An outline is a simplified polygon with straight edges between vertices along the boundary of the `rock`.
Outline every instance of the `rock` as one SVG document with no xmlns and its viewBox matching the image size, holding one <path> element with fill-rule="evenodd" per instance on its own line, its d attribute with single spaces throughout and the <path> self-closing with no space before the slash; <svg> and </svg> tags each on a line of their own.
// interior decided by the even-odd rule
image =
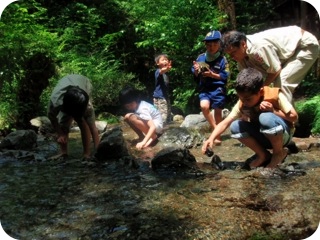
<svg viewBox="0 0 320 240">
<path fill-rule="evenodd" d="M 172 127 L 168 129 L 159 137 L 160 144 L 164 146 L 164 147 L 173 146 L 178 146 L 182 147 L 191 148 L 202 145 L 204 138 L 197 130 L 193 129 L 189 129 L 182 127 Z"/>
<path fill-rule="evenodd" d="M 34 148 L 37 144 L 37 134 L 32 130 L 18 130 L 9 134 L 1 141 L 0 145 L 0 149 L 6 149 L 25 150 L 29 150 Z"/>
<path fill-rule="evenodd" d="M 129 156 L 129 155 L 125 140 L 123 137 L 121 128 L 120 127 L 116 127 L 114 128 L 109 130 L 104 133 L 101 137 L 100 143 L 98 147 L 97 146 L 97 151 L 95 155 L 95 157 L 99 160 L 107 161 L 108 160 L 117 160 L 117 159 Z"/>
<path fill-rule="evenodd" d="M 184 121 L 184 117 L 181 115 L 174 115 L 173 117 L 173 121 L 176 122 L 183 122 Z"/>
<path fill-rule="evenodd" d="M 54 131 L 54 130 L 50 121 L 48 117 L 44 116 L 40 116 L 35 118 L 34 118 L 30 120 L 31 125 L 37 128 L 39 133 L 43 134 L 44 135 L 48 133 L 53 133 Z"/>
<path fill-rule="evenodd" d="M 198 114 L 191 114 L 186 116 L 180 127 L 193 128 L 200 129 L 205 128 L 209 129 L 210 127 L 210 126 L 206 119 L 203 115 L 202 113 Z M 223 109 L 222 112 L 222 118 L 224 119 L 229 115 L 230 111 L 227 109 Z M 211 114 L 214 115 L 214 110 L 213 111 L 212 109 Z"/>
<path fill-rule="evenodd" d="M 189 169 L 197 168 L 196 161 L 195 157 L 192 155 L 188 149 L 179 147 L 169 147 L 163 149 L 157 153 L 155 157 L 151 160 L 151 163 L 152 169 L 156 170 L 160 168 L 173 169 L 177 171 L 184 169 L 184 170 Z"/>
<path fill-rule="evenodd" d="M 95 124 L 96 122 L 96 126 L 97 128 L 99 133 L 105 132 L 107 128 L 107 122 L 105 121 L 96 121 Z"/>
<path fill-rule="evenodd" d="M 208 122 L 202 114 L 189 114 L 191 115 L 187 115 L 184 120 L 180 126 L 180 127 L 191 128 L 202 128 L 204 126 L 209 126 Z"/>
</svg>

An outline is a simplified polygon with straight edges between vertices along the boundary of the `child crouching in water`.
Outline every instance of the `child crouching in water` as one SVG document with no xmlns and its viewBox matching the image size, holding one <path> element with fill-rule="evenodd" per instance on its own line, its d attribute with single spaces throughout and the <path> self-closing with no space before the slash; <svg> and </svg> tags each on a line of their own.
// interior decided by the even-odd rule
<svg viewBox="0 0 320 240">
<path fill-rule="evenodd" d="M 287 151 L 284 147 L 289 143 L 292 138 L 294 127 L 294 123 L 298 118 L 298 114 L 291 104 L 279 88 L 263 87 L 263 77 L 260 72 L 252 68 L 246 68 L 239 73 L 236 80 L 235 89 L 239 99 L 229 115 L 221 122 L 216 127 L 207 141 L 205 141 L 202 147 L 202 152 L 205 153 L 208 147 L 212 147 L 215 139 L 221 134 L 230 126 L 231 133 L 231 137 L 235 138 L 255 152 L 255 155 L 251 159 L 250 167 L 253 168 L 263 166 L 270 168 L 274 168 L 283 162 L 287 155 Z M 272 155 L 268 150 L 272 148 Z"/>
<path fill-rule="evenodd" d="M 145 148 L 156 142 L 158 135 L 162 133 L 163 129 L 163 123 L 162 119 L 161 114 L 153 105 L 147 102 L 140 99 L 139 91 L 131 87 L 128 87 L 121 90 L 119 94 L 119 99 L 120 103 L 129 113 L 125 113 L 124 119 L 129 125 L 137 134 L 139 137 L 139 141 L 136 145 L 136 148 L 139 149 Z"/>
</svg>

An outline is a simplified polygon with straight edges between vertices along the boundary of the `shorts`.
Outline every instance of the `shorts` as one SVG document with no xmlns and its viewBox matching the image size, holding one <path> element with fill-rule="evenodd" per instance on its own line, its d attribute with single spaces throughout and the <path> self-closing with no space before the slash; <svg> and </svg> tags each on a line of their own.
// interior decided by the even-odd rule
<svg viewBox="0 0 320 240">
<path fill-rule="evenodd" d="M 226 89 L 223 87 L 218 87 L 218 88 L 208 91 L 210 90 L 202 90 L 199 96 L 200 101 L 205 100 L 211 101 L 210 102 L 210 104 L 211 108 L 216 109 L 216 108 L 223 109 L 225 105 L 226 101 Z"/>
<path fill-rule="evenodd" d="M 60 111 L 57 117 L 58 119 L 59 124 L 61 128 L 64 133 L 69 133 L 71 125 L 74 119 L 71 116 L 64 113 Z M 89 126 L 95 124 L 95 115 L 93 106 L 91 102 L 89 101 L 87 108 L 83 117 Z"/>
</svg>

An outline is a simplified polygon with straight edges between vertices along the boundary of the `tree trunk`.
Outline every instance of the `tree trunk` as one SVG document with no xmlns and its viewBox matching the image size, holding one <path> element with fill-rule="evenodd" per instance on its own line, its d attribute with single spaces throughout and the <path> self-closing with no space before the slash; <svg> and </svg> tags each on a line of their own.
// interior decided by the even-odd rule
<svg viewBox="0 0 320 240">
<path fill-rule="evenodd" d="M 231 26 L 228 26 L 232 29 L 236 29 L 236 20 L 235 9 L 234 2 L 231 0 L 218 0 L 218 4 L 219 10 L 226 13 L 227 14 L 229 19 L 228 19 Z"/>
<path fill-rule="evenodd" d="M 26 72 L 25 77 L 21 81 L 19 88 L 18 95 L 18 99 L 19 113 L 16 122 L 16 127 L 22 129 L 28 129 L 31 127 L 30 120 L 35 117 L 39 114 L 40 106 L 40 97 L 43 91 L 49 84 L 49 79 L 54 75 L 55 71 L 55 66 L 51 58 L 47 57 L 44 53 L 36 53 L 27 61 L 25 66 Z"/>
</svg>

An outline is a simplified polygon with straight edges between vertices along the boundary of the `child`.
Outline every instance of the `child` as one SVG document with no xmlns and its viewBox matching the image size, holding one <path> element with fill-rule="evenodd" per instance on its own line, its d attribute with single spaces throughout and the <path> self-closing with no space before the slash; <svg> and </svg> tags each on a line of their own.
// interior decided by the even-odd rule
<svg viewBox="0 0 320 240">
<path fill-rule="evenodd" d="M 202 147 L 202 151 L 204 154 L 208 147 L 212 147 L 214 140 L 230 126 L 231 133 L 231 137 L 235 138 L 255 152 L 250 167 L 256 167 L 265 166 L 269 168 L 274 168 L 284 160 L 287 155 L 287 151 L 284 147 L 289 143 L 293 135 L 294 125 L 298 118 L 297 113 L 289 101 L 279 88 L 263 87 L 263 76 L 259 71 L 252 68 L 246 68 L 241 71 L 237 77 L 235 89 L 239 99 L 229 115 L 221 122 L 216 127 L 207 141 L 205 141 Z M 270 153 L 267 149 L 272 149 L 272 156 Z"/>
<path fill-rule="evenodd" d="M 171 61 L 169 61 L 168 56 L 165 54 L 160 54 L 155 57 L 155 63 L 156 63 L 158 67 L 155 73 L 155 89 L 153 95 L 153 101 L 154 105 L 158 108 L 161 113 L 162 117 L 164 123 L 170 122 L 171 114 L 171 106 L 169 96 L 169 88 L 168 90 L 169 82 L 169 78 L 167 74 L 166 74 L 171 68 Z"/>
<path fill-rule="evenodd" d="M 204 41 L 206 48 L 206 52 L 199 55 L 197 59 L 193 63 L 192 71 L 194 75 L 195 79 L 198 84 L 200 104 L 201 109 L 204 116 L 207 120 L 212 128 L 212 129 L 216 128 L 216 125 L 221 122 L 222 118 L 222 110 L 226 102 L 226 89 L 227 79 L 229 74 L 228 65 L 226 58 L 222 55 L 221 48 L 221 33 L 218 31 L 210 31 L 205 37 Z M 221 137 L 217 136 L 215 140 L 215 144 L 221 144 Z M 210 111 L 212 107 L 214 110 L 214 118 Z M 201 68 L 200 62 L 203 66 L 207 64 L 207 68 Z"/>
<path fill-rule="evenodd" d="M 121 90 L 119 94 L 119 99 L 120 103 L 124 108 L 130 112 L 125 114 L 124 119 L 134 131 L 138 134 L 139 138 L 139 142 L 136 144 L 136 148 L 140 150 L 140 149 L 145 148 L 156 142 L 157 138 L 157 134 L 161 134 L 163 129 L 163 123 L 162 119 L 161 114 L 153 105 L 140 99 L 139 93 L 135 88 L 128 87 Z"/>
<path fill-rule="evenodd" d="M 69 130 L 73 120 L 75 120 L 80 128 L 83 147 L 83 159 L 88 160 L 90 159 L 90 133 L 92 137 L 95 149 L 99 143 L 99 138 L 98 131 L 95 124 L 95 118 L 94 109 L 90 99 L 92 86 L 89 79 L 81 75 L 74 74 L 66 76 L 60 80 L 52 92 L 48 109 L 48 117 L 57 133 L 58 134 L 57 141 L 60 145 L 61 153 L 53 158 L 54 159 L 67 157 L 68 151 L 68 140 Z"/>
</svg>

